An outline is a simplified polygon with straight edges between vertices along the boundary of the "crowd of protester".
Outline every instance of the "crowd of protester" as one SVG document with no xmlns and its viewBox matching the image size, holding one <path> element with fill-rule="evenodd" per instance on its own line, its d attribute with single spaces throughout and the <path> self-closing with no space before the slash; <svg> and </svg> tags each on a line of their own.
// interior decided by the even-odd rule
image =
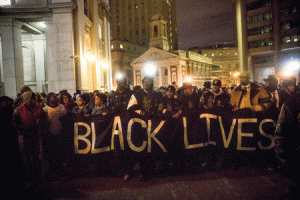
<svg viewBox="0 0 300 200">
<path fill-rule="evenodd" d="M 118 79 L 117 84 L 117 90 L 106 93 L 98 91 L 87 93 L 78 91 L 72 96 L 66 89 L 57 94 L 52 92 L 47 94 L 41 93 L 34 93 L 29 87 L 24 86 L 15 100 L 5 96 L 0 97 L 0 110 L 2 129 L 7 131 L 4 139 L 13 146 L 12 154 L 8 158 L 9 168 L 14 169 L 14 176 L 11 180 L 18 182 L 29 180 L 34 180 L 41 176 L 40 171 L 45 170 L 43 164 L 39 164 L 41 158 L 48 161 L 48 173 L 57 177 L 63 176 L 63 169 L 65 158 L 62 154 L 66 145 L 61 130 L 64 125 L 60 119 L 64 116 L 79 115 L 83 117 L 98 116 L 104 117 L 114 115 L 118 115 L 121 111 L 126 110 L 137 113 L 141 118 L 162 117 L 172 120 L 180 117 L 183 113 L 192 112 L 199 109 L 209 112 L 220 112 L 229 113 L 233 112 L 246 113 L 256 112 L 263 113 L 271 109 L 278 113 L 281 109 L 278 121 L 277 128 L 275 132 L 276 142 L 274 155 L 278 157 L 280 168 L 286 171 L 297 170 L 298 165 L 294 156 L 298 155 L 299 144 L 294 133 L 299 129 L 300 111 L 298 87 L 296 85 L 296 79 L 283 80 L 280 84 L 274 76 L 270 75 L 261 83 L 250 82 L 250 74 L 244 71 L 240 75 L 240 86 L 222 87 L 222 82 L 218 80 L 209 81 L 204 83 L 203 88 L 198 88 L 187 82 L 178 88 L 175 82 L 166 88 L 162 87 L 154 91 L 154 79 L 146 76 L 142 82 L 142 86 L 135 86 L 132 91 L 127 84 L 126 78 Z M 132 170 L 135 162 L 126 157 L 118 159 L 119 165 L 123 167 L 118 174 L 126 180 L 132 179 Z M 146 181 L 151 177 L 150 170 L 149 158 L 140 159 L 141 181 Z"/>
</svg>

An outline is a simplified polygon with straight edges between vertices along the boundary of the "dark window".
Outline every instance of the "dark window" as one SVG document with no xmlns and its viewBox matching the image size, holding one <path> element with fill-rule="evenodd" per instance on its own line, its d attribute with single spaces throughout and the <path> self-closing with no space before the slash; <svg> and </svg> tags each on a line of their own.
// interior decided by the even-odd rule
<svg viewBox="0 0 300 200">
<path fill-rule="evenodd" d="M 260 0 L 247 4 L 246 9 L 248 10 L 246 11 L 252 10 L 263 7 L 270 6 L 272 5 L 272 0 Z"/>
<path fill-rule="evenodd" d="M 249 48 L 257 48 L 267 46 L 273 46 L 274 42 L 273 43 L 273 39 L 263 39 L 265 40 L 261 40 L 250 42 L 249 42 L 248 46 L 249 44 Z"/>
<path fill-rule="evenodd" d="M 168 69 L 165 69 L 165 76 L 168 76 Z"/>
<path fill-rule="evenodd" d="M 158 27 L 156 26 L 154 26 L 154 37 L 158 37 Z"/>
</svg>

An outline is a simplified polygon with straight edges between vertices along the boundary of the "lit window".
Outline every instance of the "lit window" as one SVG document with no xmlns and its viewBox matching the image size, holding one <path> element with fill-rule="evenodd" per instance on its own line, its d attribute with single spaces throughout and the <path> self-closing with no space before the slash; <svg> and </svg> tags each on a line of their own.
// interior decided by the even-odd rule
<svg viewBox="0 0 300 200">
<path fill-rule="evenodd" d="M 113 47 L 115 46 L 111 45 L 111 49 L 115 48 Z"/>
<path fill-rule="evenodd" d="M 204 54 L 204 56 L 207 56 L 207 54 Z"/>
<path fill-rule="evenodd" d="M 0 6 L 10 6 L 11 4 L 11 0 L 1 0 L 0 2 Z"/>
<path fill-rule="evenodd" d="M 211 56 L 214 56 L 214 54 L 213 52 Z"/>
<path fill-rule="evenodd" d="M 102 39 L 102 28 L 100 24 L 99 27 L 99 38 Z"/>
<path fill-rule="evenodd" d="M 222 53 L 218 54 L 221 56 L 222 56 Z"/>
<path fill-rule="evenodd" d="M 123 45 L 121 44 L 120 43 L 120 48 L 123 49 Z"/>
<path fill-rule="evenodd" d="M 298 42 L 299 40 L 299 35 L 292 35 L 291 38 L 292 42 Z"/>
<path fill-rule="evenodd" d="M 237 55 L 237 52 L 234 54 Z"/>
</svg>

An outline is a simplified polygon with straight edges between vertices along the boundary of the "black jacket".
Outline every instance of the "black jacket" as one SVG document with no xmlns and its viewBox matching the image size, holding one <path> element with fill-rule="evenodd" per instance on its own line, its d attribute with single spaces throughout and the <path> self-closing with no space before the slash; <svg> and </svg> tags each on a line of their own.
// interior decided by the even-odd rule
<svg viewBox="0 0 300 200">
<path fill-rule="evenodd" d="M 300 94 L 298 91 L 295 95 L 291 96 L 286 100 L 281 109 L 276 128 L 275 133 L 275 154 L 278 159 L 280 166 L 283 167 L 294 165 L 297 165 L 300 154 Z M 299 163 L 297 167 L 300 167 Z"/>
</svg>

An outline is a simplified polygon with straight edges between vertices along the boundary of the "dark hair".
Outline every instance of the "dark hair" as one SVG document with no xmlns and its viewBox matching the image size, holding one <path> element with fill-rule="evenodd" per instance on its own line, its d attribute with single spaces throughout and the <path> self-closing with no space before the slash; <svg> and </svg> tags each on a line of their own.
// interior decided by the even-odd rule
<svg viewBox="0 0 300 200">
<path fill-rule="evenodd" d="M 70 102 L 71 100 L 72 102 L 72 98 L 71 94 L 66 91 L 64 92 L 62 92 L 60 96 L 60 103 L 63 104 L 63 96 L 67 96 Z"/>
<path fill-rule="evenodd" d="M 83 98 L 81 99 L 86 103 L 84 104 L 88 104 L 90 102 L 91 98 L 90 94 L 88 93 L 82 93 L 84 94 L 80 94 L 78 98 L 81 97 L 79 98 Z"/>
<path fill-rule="evenodd" d="M 5 101 L 7 101 L 11 103 L 12 105 L 14 102 L 15 101 L 11 98 L 7 96 L 1 96 L 0 99 L 0 105 Z"/>
<path fill-rule="evenodd" d="M 48 106 L 49 106 L 49 104 L 51 97 L 56 96 L 57 96 L 57 94 L 52 92 L 51 92 L 47 95 L 46 100 L 47 101 L 45 101 Z"/>
<path fill-rule="evenodd" d="M 23 86 L 20 90 L 21 94 L 26 93 L 24 92 L 32 91 L 30 87 L 28 86 Z"/>
<path fill-rule="evenodd" d="M 171 90 L 174 94 L 175 92 L 176 91 L 174 86 L 170 85 L 169 85 L 167 89 L 168 90 L 166 91 Z"/>
<path fill-rule="evenodd" d="M 103 102 L 104 104 L 107 103 L 107 95 L 102 93 L 96 93 L 96 96 L 100 98 Z"/>
<path fill-rule="evenodd" d="M 117 79 L 117 83 L 122 82 L 126 85 L 127 85 L 127 78 L 125 77 L 121 77 L 123 78 Z"/>
<path fill-rule="evenodd" d="M 142 81 L 143 84 L 145 80 L 148 79 L 152 81 L 154 84 L 154 80 L 153 77 L 149 76 L 145 76 Z"/>
</svg>

